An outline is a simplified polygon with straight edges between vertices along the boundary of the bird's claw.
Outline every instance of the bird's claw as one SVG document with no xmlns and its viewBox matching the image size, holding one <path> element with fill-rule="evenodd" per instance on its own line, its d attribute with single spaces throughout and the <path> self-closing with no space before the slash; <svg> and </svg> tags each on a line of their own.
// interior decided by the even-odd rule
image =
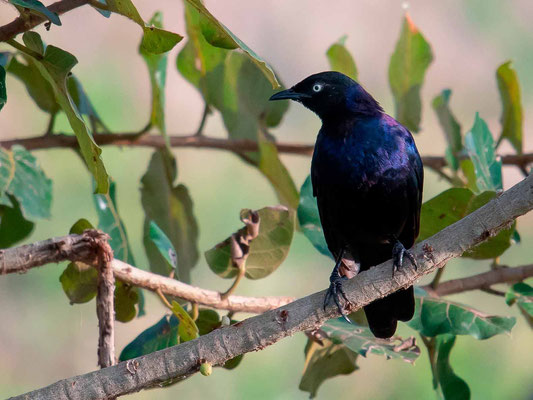
<svg viewBox="0 0 533 400">
<path fill-rule="evenodd" d="M 342 286 L 343 277 L 342 278 L 339 276 L 330 278 L 330 285 L 326 293 L 323 307 L 325 311 L 332 298 L 343 318 L 348 322 L 351 323 L 346 314 L 340 302 L 340 295 L 344 299 L 346 303 L 350 303 Z"/>
<path fill-rule="evenodd" d="M 393 248 L 393 270 L 392 275 L 393 277 L 395 272 L 400 270 L 403 266 L 404 256 L 408 258 L 416 271 L 418 267 L 417 261 L 414 256 L 410 251 L 406 249 L 400 241 L 396 241 Z"/>
</svg>

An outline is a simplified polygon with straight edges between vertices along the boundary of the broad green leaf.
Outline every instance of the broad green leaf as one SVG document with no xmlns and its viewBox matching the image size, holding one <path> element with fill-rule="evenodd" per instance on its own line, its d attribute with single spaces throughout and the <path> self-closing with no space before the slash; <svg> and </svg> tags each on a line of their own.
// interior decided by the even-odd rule
<svg viewBox="0 0 533 400">
<path fill-rule="evenodd" d="M 444 334 L 436 336 L 434 343 L 433 356 L 429 358 L 432 365 L 432 370 L 434 378 L 433 383 L 434 387 L 438 392 L 441 398 L 448 400 L 470 400 L 470 389 L 465 381 L 455 374 L 450 364 L 450 353 L 457 337 L 449 334 Z"/>
<path fill-rule="evenodd" d="M 44 57 L 40 59 L 31 58 L 31 62 L 34 62 L 41 74 L 45 77 L 52 87 L 57 102 L 65 113 L 70 124 L 76 135 L 80 148 L 81 152 L 90 172 L 91 172 L 97 182 L 96 189 L 96 193 L 107 193 L 109 186 L 109 179 L 103 163 L 100 157 L 101 149 L 95 143 L 91 133 L 73 102 L 67 90 L 67 79 L 71 70 L 77 63 L 77 59 L 71 54 L 54 46 L 50 45 L 46 47 Z"/>
<path fill-rule="evenodd" d="M 154 221 L 151 221 L 149 225 L 149 237 L 154 243 L 164 258 L 169 264 L 172 269 L 177 269 L 178 261 L 176 252 L 172 244 L 168 238 L 165 234 L 157 225 Z"/>
<path fill-rule="evenodd" d="M 144 355 L 176 345 L 179 343 L 178 335 L 179 321 L 174 315 L 165 315 L 162 319 L 152 326 L 146 329 L 124 348 L 119 357 L 119 361 L 124 361 Z"/>
<path fill-rule="evenodd" d="M 522 136 L 523 138 L 523 112 L 522 108 L 520 86 L 516 72 L 511 66 L 511 60 L 499 66 L 496 73 L 498 87 L 502 104 L 502 113 L 501 117 L 502 131 L 498 143 L 504 138 L 508 139 L 518 153 L 521 154 L 523 149 Z"/>
<path fill-rule="evenodd" d="M 337 42 L 330 46 L 326 53 L 330 66 L 332 70 L 340 72 L 346 75 L 355 80 L 359 79 L 358 78 L 358 73 L 356 65 L 354 60 L 352 56 L 345 46 L 345 42 L 348 36 L 343 36 Z"/>
<path fill-rule="evenodd" d="M 316 397 L 318 389 L 323 382 L 328 379 L 340 375 L 346 375 L 350 374 L 359 368 L 356 364 L 358 354 L 353 352 L 343 345 L 334 343 L 328 340 L 324 340 L 322 345 L 309 339 L 305 348 L 305 360 L 304 371 L 299 386 L 300 390 L 310 393 L 310 398 Z"/>
<path fill-rule="evenodd" d="M 67 80 L 67 87 L 70 95 L 80 114 L 87 117 L 91 125 L 92 130 L 99 133 L 105 132 L 109 132 L 109 130 L 103 122 L 89 99 L 80 81 L 72 74 Z"/>
<path fill-rule="evenodd" d="M 8 248 L 19 242 L 29 236 L 33 230 L 34 223 L 26 220 L 22 214 L 19 204 L 13 196 L 6 195 L 12 204 L 8 205 L 0 205 L 0 249 Z"/>
<path fill-rule="evenodd" d="M 498 334 L 505 333 L 509 335 L 517 320 L 513 317 L 508 317 L 490 316 L 464 305 L 439 298 L 423 297 L 416 296 L 416 304 L 415 313 L 413 319 L 407 323 L 412 328 L 418 331 L 425 336 L 432 337 L 443 334 L 462 335 L 469 335 L 479 340 L 487 339 Z"/>
<path fill-rule="evenodd" d="M 141 179 L 141 197 L 143 208 L 145 212 L 144 235 L 144 244 L 152 272 L 167 276 L 172 270 L 155 245 L 149 237 L 149 221 L 154 221 L 170 240 L 176 251 L 179 260 L 178 267 L 179 279 L 184 282 L 190 282 L 190 271 L 197 263 L 199 255 L 197 246 L 198 240 L 198 227 L 193 212 L 192 200 L 186 187 L 182 184 L 174 185 L 177 175 L 176 159 L 165 149 L 154 151 L 147 171 Z"/>
<path fill-rule="evenodd" d="M 461 128 L 457 120 L 451 111 L 449 103 L 451 95 L 451 89 L 446 89 L 433 99 L 432 104 L 433 108 L 437 115 L 438 119 L 447 139 L 449 152 L 453 158 L 452 166 L 454 170 L 458 170 L 458 164 L 457 157 L 463 148 L 462 143 Z"/>
<path fill-rule="evenodd" d="M 480 191 L 477 185 L 477 181 L 474 164 L 473 164 L 472 160 L 468 159 L 464 159 L 460 161 L 460 167 L 467 181 L 467 187 L 475 193 L 479 193 Z"/>
<path fill-rule="evenodd" d="M 22 214 L 25 219 L 31 220 L 50 217 L 50 211 L 52 196 L 52 181 L 46 176 L 33 155 L 22 147 L 17 145 L 8 150 L 0 147 L 0 197 L 5 193 L 11 195 L 18 201 Z"/>
<path fill-rule="evenodd" d="M 150 122 L 153 126 L 156 126 L 165 139 L 166 146 L 170 148 L 169 140 L 166 133 L 165 118 L 165 91 L 167 62 L 168 56 L 166 53 L 154 54 L 147 51 L 143 45 L 144 39 L 140 47 L 139 51 L 147 64 L 150 77 L 150 81 L 152 90 L 152 100 Z M 162 28 L 162 13 L 156 12 L 148 23 L 157 28 Z"/>
<path fill-rule="evenodd" d="M 109 242 L 114 254 L 115 258 L 131 264 L 135 264 L 124 225 L 119 215 L 116 203 L 116 186 L 115 181 L 111 180 L 108 194 L 95 194 L 93 198 L 97 214 L 99 219 L 98 228 L 108 234 L 111 238 Z"/>
<path fill-rule="evenodd" d="M 37 0 L 7 0 L 12 4 L 23 8 L 24 9 L 28 9 L 47 18 L 50 22 L 56 25 L 61 26 L 61 22 L 59 16 L 55 13 L 50 11 L 44 4 Z"/>
<path fill-rule="evenodd" d="M 294 213 L 281 206 L 276 207 L 266 207 L 257 211 L 260 219 L 258 236 L 252 240 L 245 266 L 246 270 L 245 276 L 250 279 L 260 279 L 265 277 L 277 269 L 286 257 L 290 247 L 294 230 Z M 229 238 L 204 253 L 211 270 L 223 278 L 232 278 L 237 275 L 238 270 L 233 264 L 231 259 L 230 238 Z M 250 210 L 243 210 L 240 215 L 246 215 Z"/>
<path fill-rule="evenodd" d="M 7 71 L 22 81 L 30 95 L 40 109 L 51 114 L 57 113 L 60 109 L 60 107 L 55 98 L 54 92 L 51 85 L 42 75 L 36 65 L 29 56 L 23 55 L 23 56 L 27 63 L 25 64 L 18 61 L 17 57 L 13 57 L 9 63 Z"/>
<path fill-rule="evenodd" d="M 151 25 L 146 25 L 133 3 L 129 0 L 106 0 L 108 5 L 109 11 L 123 15 L 137 23 L 143 30 L 143 37 L 141 47 L 147 52 L 155 54 L 165 53 L 171 50 L 183 37 L 175 33 L 161 29 L 156 26 Z"/>
<path fill-rule="evenodd" d="M 140 316 L 144 314 L 143 307 L 140 300 L 142 293 L 140 289 L 136 287 L 134 287 L 119 280 L 116 280 L 115 294 L 115 320 L 125 323 L 134 319 L 137 314 Z M 137 313 L 136 304 L 140 308 Z"/>
<path fill-rule="evenodd" d="M 179 324 L 178 331 L 180 338 L 182 342 L 190 341 L 199 337 L 199 331 L 194 321 L 191 317 L 188 312 L 184 310 L 180 304 L 173 300 L 172 303 L 172 311 L 175 316 L 179 319 Z"/>
<path fill-rule="evenodd" d="M 266 77 L 271 84 L 273 89 L 281 87 L 272 69 L 268 64 L 236 36 L 210 13 L 200 0 L 186 0 L 188 4 L 195 8 L 201 15 L 201 31 L 207 41 L 213 46 L 228 49 L 240 48 L 247 56 L 258 68 Z"/>
<path fill-rule="evenodd" d="M 524 282 L 520 282 L 515 284 L 510 288 L 506 294 L 505 298 L 507 305 L 512 305 L 516 303 L 522 313 L 526 318 L 529 324 L 533 327 L 533 287 Z"/>
<path fill-rule="evenodd" d="M 487 203 L 497 196 L 495 192 L 486 192 L 476 195 L 468 189 L 464 188 L 451 188 L 424 203 L 421 210 L 421 219 L 420 234 L 417 240 L 421 241 L 435 234 L 446 227 L 458 221 Z M 465 252 L 462 256 L 477 259 L 492 259 L 501 255 L 510 247 L 513 233 L 515 229 L 515 222 L 512 226 L 499 232 L 496 236 L 490 238 L 484 242 Z"/>
<path fill-rule="evenodd" d="M 264 135 L 260 133 L 259 142 L 259 152 L 260 156 L 258 168 L 262 172 L 272 185 L 276 193 L 280 203 L 294 210 L 297 210 L 299 199 L 299 194 L 290 174 L 279 158 L 277 148 L 273 142 L 267 139 Z"/>
<path fill-rule="evenodd" d="M 61 285 L 71 304 L 80 304 L 85 303 L 93 299 L 97 293 L 97 269 L 91 266 L 80 263 L 76 263 L 70 262 L 59 278 Z"/>
<path fill-rule="evenodd" d="M 42 56 L 44 56 L 45 52 L 45 46 L 40 36 L 37 32 L 29 31 L 23 35 L 23 41 L 24 43 L 28 48 Z"/>
<path fill-rule="evenodd" d="M 332 257 L 327 245 L 322 228 L 316 199 L 313 194 L 312 184 L 310 174 L 304 182 L 300 191 L 300 199 L 297 213 L 300 226 L 304 234 L 319 252 L 327 256 Z"/>
<path fill-rule="evenodd" d="M 412 363 L 420 356 L 420 349 L 413 343 L 405 348 L 398 346 L 403 343 L 400 338 L 390 341 L 375 338 L 368 327 L 359 325 L 354 323 L 349 323 L 339 318 L 327 321 L 321 328 L 327 335 L 335 344 L 342 344 L 354 352 L 365 357 L 369 354 L 383 355 L 388 359 L 400 359 L 407 362 Z"/>
<path fill-rule="evenodd" d="M 96 297 L 97 291 L 97 277 L 98 273 L 97 269 L 89 265 L 79 262 L 71 262 L 63 272 L 59 279 L 63 289 L 71 304 L 80 304 L 85 303 Z M 87 220 L 82 218 L 77 221 L 72 226 L 69 231 L 70 234 L 82 234 L 85 229 L 94 229 L 93 225 Z"/>
<path fill-rule="evenodd" d="M 424 79 L 425 73 L 433 58 L 432 50 L 429 44 L 412 21 L 409 15 L 406 13 L 404 20 L 400 36 L 393 54 L 392 54 L 389 67 L 389 83 L 392 90 L 395 102 L 396 116 L 397 120 L 413 132 L 419 132 L 420 126 L 422 105 L 420 96 L 420 92 Z"/>
<path fill-rule="evenodd" d="M 477 179 L 476 182 L 480 191 L 499 191 L 503 190 L 502 177 L 502 162 L 498 158 L 495 152 L 495 147 L 492 135 L 487 125 L 483 119 L 479 117 L 479 113 L 476 113 L 474 125 L 466 135 L 465 140 L 465 146 L 474 165 Z"/>
</svg>

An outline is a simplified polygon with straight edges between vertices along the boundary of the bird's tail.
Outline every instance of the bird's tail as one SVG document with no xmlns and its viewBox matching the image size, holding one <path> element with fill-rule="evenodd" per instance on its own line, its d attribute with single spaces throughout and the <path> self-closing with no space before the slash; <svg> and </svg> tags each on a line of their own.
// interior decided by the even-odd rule
<svg viewBox="0 0 533 400">
<path fill-rule="evenodd" d="M 397 321 L 408 321 L 413 317 L 415 308 L 415 303 L 413 287 L 412 286 L 406 289 L 402 289 L 384 298 L 379 299 L 364 307 L 365 314 L 371 331 L 377 338 L 389 338 L 394 335 L 397 325 Z"/>
</svg>

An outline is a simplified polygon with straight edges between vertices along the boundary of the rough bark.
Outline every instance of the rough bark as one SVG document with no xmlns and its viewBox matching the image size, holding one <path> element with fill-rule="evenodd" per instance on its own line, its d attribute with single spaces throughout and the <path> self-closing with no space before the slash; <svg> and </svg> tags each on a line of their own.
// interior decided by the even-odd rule
<svg viewBox="0 0 533 400">
<path fill-rule="evenodd" d="M 114 342 L 114 324 L 115 320 L 114 301 L 115 279 L 111 265 L 111 261 L 113 258 L 113 252 L 107 241 L 101 243 L 98 249 L 98 256 L 99 260 L 98 267 L 98 281 L 96 301 L 96 307 L 99 329 L 98 352 L 98 365 L 102 368 L 108 367 L 116 363 Z"/>
<path fill-rule="evenodd" d="M 172 378 L 187 376 L 197 371 L 202 362 L 219 365 L 240 354 L 259 350 L 297 332 L 316 328 L 328 319 L 340 316 L 337 308 L 332 305 L 323 310 L 322 306 L 325 291 L 321 291 L 279 308 L 214 331 L 197 339 L 101 370 L 63 380 L 41 389 L 13 398 L 18 399 L 102 399 L 138 391 Z M 418 279 L 444 265 L 451 259 L 459 256 L 465 251 L 492 236 L 519 216 L 533 209 L 533 176 L 530 176 L 481 208 L 414 247 L 412 251 L 418 262 L 418 270 L 406 267 L 391 277 L 392 265 L 389 261 L 362 273 L 345 282 L 344 288 L 350 303 L 350 310 L 356 310 L 377 299 L 414 284 Z"/>
</svg>

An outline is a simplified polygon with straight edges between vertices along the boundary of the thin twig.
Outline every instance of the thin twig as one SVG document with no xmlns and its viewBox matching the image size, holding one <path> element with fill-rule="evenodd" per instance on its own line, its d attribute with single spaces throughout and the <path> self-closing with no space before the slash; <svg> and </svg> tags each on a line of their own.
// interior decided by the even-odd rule
<svg viewBox="0 0 533 400">
<path fill-rule="evenodd" d="M 207 118 L 207 117 L 211 112 L 210 108 L 207 102 L 206 102 L 204 106 L 204 110 L 203 111 L 201 120 L 196 132 L 194 135 L 197 136 L 202 136 L 205 125 Z"/>
<path fill-rule="evenodd" d="M 498 290 L 493 289 L 490 287 L 481 287 L 480 290 L 489 294 L 496 295 L 501 297 L 505 297 L 506 295 L 506 293 Z"/>
</svg>

